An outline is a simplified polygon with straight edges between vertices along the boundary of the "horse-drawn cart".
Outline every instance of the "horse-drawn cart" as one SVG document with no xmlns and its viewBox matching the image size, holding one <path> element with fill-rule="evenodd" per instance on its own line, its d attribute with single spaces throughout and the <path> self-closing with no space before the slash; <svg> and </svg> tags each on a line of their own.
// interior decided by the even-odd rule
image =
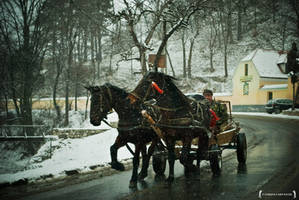
<svg viewBox="0 0 299 200">
<path fill-rule="evenodd" d="M 232 117 L 231 110 L 230 101 L 221 101 L 221 104 L 225 105 L 229 107 L 229 118 L 228 123 L 224 126 L 222 126 L 219 130 L 212 133 L 209 140 L 209 150 L 208 150 L 205 158 L 199 158 L 197 152 L 197 148 L 198 140 L 197 138 L 192 141 L 192 147 L 190 152 L 190 156 L 193 160 L 197 160 L 197 164 L 199 167 L 200 160 L 209 160 L 211 169 L 213 173 L 217 175 L 221 172 L 222 164 L 222 151 L 226 149 L 236 149 L 238 163 L 245 164 L 247 157 L 247 147 L 246 136 L 244 133 L 240 133 L 240 128 L 239 123 L 234 121 Z M 153 155 L 152 165 L 154 170 L 156 174 L 163 174 L 165 170 L 166 166 L 167 156 L 167 148 L 161 144 L 156 146 L 156 150 Z M 179 158 L 182 147 L 181 141 L 177 141 L 175 150 L 177 159 Z M 152 126 L 161 139 L 163 139 L 163 133 L 154 125 L 154 121 L 151 122 Z M 150 120 L 149 116 L 145 116 Z"/>
</svg>

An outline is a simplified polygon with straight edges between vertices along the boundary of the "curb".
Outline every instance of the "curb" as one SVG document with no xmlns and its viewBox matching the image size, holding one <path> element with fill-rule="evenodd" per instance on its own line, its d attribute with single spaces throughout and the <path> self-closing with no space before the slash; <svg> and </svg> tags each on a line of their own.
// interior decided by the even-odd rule
<svg viewBox="0 0 299 200">
<path fill-rule="evenodd" d="M 112 167 L 108 164 L 100 164 L 98 165 L 92 165 L 83 169 L 79 169 L 65 170 L 63 174 L 56 176 L 55 178 L 53 174 L 51 174 L 41 175 L 40 177 L 32 179 L 25 178 L 17 180 L 18 181 L 8 182 L 4 182 L 0 183 L 0 189 L 2 189 L 8 187 L 20 186 L 24 185 L 40 183 L 46 183 L 53 182 L 69 178 L 76 175 L 86 175 L 96 173 L 100 177 L 109 176 L 113 174 L 119 173 L 120 171 L 110 168 Z M 133 168 L 133 165 L 132 158 L 128 158 L 120 161 L 124 166 L 125 167 L 125 171 L 127 171 Z"/>
</svg>

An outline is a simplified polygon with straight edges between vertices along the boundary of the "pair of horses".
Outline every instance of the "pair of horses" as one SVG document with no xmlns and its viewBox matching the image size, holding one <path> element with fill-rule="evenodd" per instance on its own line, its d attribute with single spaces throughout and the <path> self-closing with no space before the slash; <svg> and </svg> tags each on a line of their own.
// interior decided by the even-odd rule
<svg viewBox="0 0 299 200">
<path fill-rule="evenodd" d="M 112 168 L 123 170 L 123 165 L 117 161 L 117 149 L 129 142 L 135 144 L 135 151 L 133 161 L 133 170 L 130 182 L 130 187 L 136 187 L 138 177 L 139 155 L 141 150 L 142 156 L 142 168 L 139 174 L 139 179 L 143 179 L 147 176 L 147 172 L 150 158 L 153 153 L 155 147 L 160 140 L 157 135 L 144 120 L 141 114 L 142 108 L 157 111 L 158 119 L 156 126 L 160 128 L 164 134 L 168 153 L 169 171 L 169 175 L 167 179 L 171 183 L 174 179 L 175 143 L 178 140 L 182 141 L 183 145 L 180 156 L 180 162 L 185 166 L 185 172 L 193 171 L 196 167 L 192 164 L 193 160 L 190 157 L 191 143 L 194 138 L 199 138 L 198 149 L 198 164 L 200 159 L 204 159 L 205 153 L 208 149 L 209 138 L 208 137 L 210 119 L 211 119 L 208 107 L 186 97 L 176 86 L 173 82 L 174 78 L 159 72 L 148 72 L 140 81 L 134 90 L 130 94 L 124 90 L 110 84 L 105 84 L 99 87 L 91 87 L 87 88 L 91 93 L 90 122 L 96 126 L 100 125 L 102 120 L 107 116 L 108 112 L 112 109 L 116 111 L 119 117 L 118 130 L 119 133 L 114 144 L 110 148 L 112 164 Z M 144 102 L 151 99 L 156 99 L 155 105 L 144 104 Z M 145 145 L 150 142 L 152 142 L 147 152 Z"/>
</svg>

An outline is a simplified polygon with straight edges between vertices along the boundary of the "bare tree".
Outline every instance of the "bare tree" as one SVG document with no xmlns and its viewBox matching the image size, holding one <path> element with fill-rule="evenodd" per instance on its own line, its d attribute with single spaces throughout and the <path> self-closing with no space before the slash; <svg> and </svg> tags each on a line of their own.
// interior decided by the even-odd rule
<svg viewBox="0 0 299 200">
<path fill-rule="evenodd" d="M 193 52 L 195 41 L 199 34 L 200 23 L 200 16 L 198 15 L 194 15 L 193 19 L 192 19 L 190 27 L 191 33 L 192 34 L 189 40 L 190 45 L 189 50 L 188 61 L 187 70 L 187 74 L 188 78 L 191 78 L 192 66 L 192 58 Z"/>
<path fill-rule="evenodd" d="M 67 58 L 65 72 L 65 113 L 64 126 L 67 126 L 69 123 L 69 109 L 70 103 L 69 105 L 69 100 L 71 77 L 71 68 L 73 64 L 74 49 L 75 47 L 76 40 L 78 33 L 78 28 L 76 27 L 78 22 L 78 18 L 75 17 L 74 9 L 73 4 L 65 4 L 66 6 L 66 16 L 64 24 L 64 29 L 65 27 L 64 34 L 66 43 L 67 53 Z"/>
<path fill-rule="evenodd" d="M 218 29 L 216 21 L 213 15 L 209 15 L 211 16 L 207 17 L 207 21 L 209 28 L 208 44 L 209 50 L 209 56 L 210 68 L 210 72 L 214 72 L 215 70 L 213 63 L 214 62 L 213 58 L 216 50 L 216 41 L 218 33 Z"/>
<path fill-rule="evenodd" d="M 129 32 L 133 40 L 134 44 L 139 50 L 139 60 L 141 64 L 141 70 L 143 74 L 147 72 L 146 61 L 146 51 L 150 49 L 148 46 L 158 25 L 160 24 L 162 15 L 165 10 L 174 0 L 170 0 L 160 1 L 160 5 L 156 3 L 151 6 L 150 1 L 145 1 L 144 2 L 137 1 L 133 4 L 130 4 L 127 0 L 123 0 L 124 4 L 125 4 L 126 8 L 119 13 L 118 16 L 126 20 Z M 146 30 L 146 35 L 144 39 L 139 36 L 136 31 L 136 26 L 140 21 L 143 15 L 152 15 L 152 20 L 151 25 L 149 25 L 150 29 Z"/>
<path fill-rule="evenodd" d="M 184 32 L 186 32 L 184 28 L 181 33 L 181 41 L 182 45 L 183 61 L 183 76 L 185 79 L 187 75 L 187 71 L 186 60 L 187 60 L 186 57 L 186 41 L 185 37 L 186 33 Z"/>
<path fill-rule="evenodd" d="M 37 90 L 41 80 L 41 76 L 40 72 L 42 68 L 42 63 L 44 54 L 45 46 L 47 43 L 46 37 L 48 32 L 42 24 L 43 20 L 45 19 L 42 12 L 46 1 L 42 0 L 4 0 L 0 2 L 1 16 L 1 33 L 5 39 L 5 44 L 9 50 L 10 66 L 15 66 L 15 69 L 10 69 L 11 81 L 19 83 L 12 88 L 11 88 L 14 98 L 19 100 L 20 106 L 20 114 L 22 118 L 22 123 L 28 125 L 32 125 L 32 97 L 35 91 Z"/>
<path fill-rule="evenodd" d="M 228 29 L 228 25 L 230 25 L 226 22 L 230 21 L 227 19 L 230 17 L 224 9 L 225 4 L 224 3 L 222 0 L 219 1 L 218 10 L 218 17 L 221 31 L 221 38 L 223 42 L 223 48 L 224 66 L 224 77 L 227 77 L 228 75 L 228 71 L 227 67 L 228 63 L 227 62 L 228 46 L 230 33 L 230 29 Z M 231 12 L 230 10 L 227 12 Z"/>
<path fill-rule="evenodd" d="M 189 28 L 190 29 L 182 29 L 181 34 L 182 47 L 183 57 L 183 77 L 186 78 L 186 77 L 191 78 L 192 64 L 192 57 L 194 44 L 196 39 L 199 34 L 199 16 L 197 16 L 197 18 L 190 19 Z M 188 56 L 187 58 L 186 51 L 187 53 L 186 46 L 187 42 L 189 42 L 189 47 Z"/>
<path fill-rule="evenodd" d="M 296 0 L 289 0 L 289 2 L 288 0 L 289 4 L 291 7 L 294 14 L 294 15 L 289 18 L 294 22 L 294 23 L 296 26 L 297 36 L 299 36 L 299 2 Z"/>
<path fill-rule="evenodd" d="M 227 8 L 227 12 L 226 25 L 227 33 L 228 41 L 229 43 L 233 43 L 233 38 L 232 23 L 232 11 L 233 13 L 232 6 L 232 0 L 226 0 Z"/>
<path fill-rule="evenodd" d="M 167 29 L 169 30 L 164 36 L 162 40 L 156 55 L 154 66 L 157 72 L 157 67 L 159 59 L 163 50 L 165 47 L 169 38 L 177 31 L 181 28 L 185 28 L 188 25 L 190 17 L 196 12 L 208 6 L 208 1 L 204 0 L 200 0 L 200 1 L 196 0 L 187 2 L 178 0 L 171 3 L 166 13 L 163 14 L 164 18 L 163 20 L 168 23 L 169 28 Z"/>
<path fill-rule="evenodd" d="M 238 15 L 237 20 L 237 39 L 239 42 L 242 38 L 242 28 L 243 14 L 244 0 L 238 0 L 237 3 L 237 17 Z"/>
<path fill-rule="evenodd" d="M 49 34 L 50 38 L 50 42 L 49 47 L 47 52 L 47 56 L 51 58 L 51 64 L 54 69 L 53 72 L 54 80 L 51 82 L 52 86 L 52 93 L 53 105 L 57 115 L 56 122 L 57 123 L 61 121 L 61 109 L 57 101 L 57 94 L 59 86 L 60 79 L 65 65 L 64 62 L 66 58 L 65 53 L 66 55 L 65 40 L 63 39 L 62 28 L 63 24 L 62 23 L 62 19 L 64 18 L 63 14 L 64 7 L 61 7 L 58 1 L 53 0 L 48 2 L 47 1 L 45 13 L 46 11 L 48 18 L 47 26 L 51 27 Z"/>
</svg>

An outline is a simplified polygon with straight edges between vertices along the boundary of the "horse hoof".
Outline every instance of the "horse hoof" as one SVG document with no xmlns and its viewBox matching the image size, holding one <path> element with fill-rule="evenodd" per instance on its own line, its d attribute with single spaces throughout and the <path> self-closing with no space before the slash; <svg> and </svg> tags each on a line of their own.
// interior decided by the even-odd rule
<svg viewBox="0 0 299 200">
<path fill-rule="evenodd" d="M 147 173 L 139 173 L 138 178 L 140 180 L 145 180 L 143 179 L 147 177 Z"/>
<path fill-rule="evenodd" d="M 166 180 L 167 183 L 172 183 L 174 181 L 174 177 L 168 177 Z"/>
<path fill-rule="evenodd" d="M 191 165 L 190 170 L 192 172 L 197 172 L 198 169 L 196 165 Z"/>
<path fill-rule="evenodd" d="M 133 181 L 130 181 L 129 188 L 137 188 L 137 182 Z"/>
<path fill-rule="evenodd" d="M 110 163 L 112 168 L 116 170 L 123 171 L 125 170 L 124 165 L 122 163 L 118 162 L 113 162 L 111 163 Z"/>
</svg>

